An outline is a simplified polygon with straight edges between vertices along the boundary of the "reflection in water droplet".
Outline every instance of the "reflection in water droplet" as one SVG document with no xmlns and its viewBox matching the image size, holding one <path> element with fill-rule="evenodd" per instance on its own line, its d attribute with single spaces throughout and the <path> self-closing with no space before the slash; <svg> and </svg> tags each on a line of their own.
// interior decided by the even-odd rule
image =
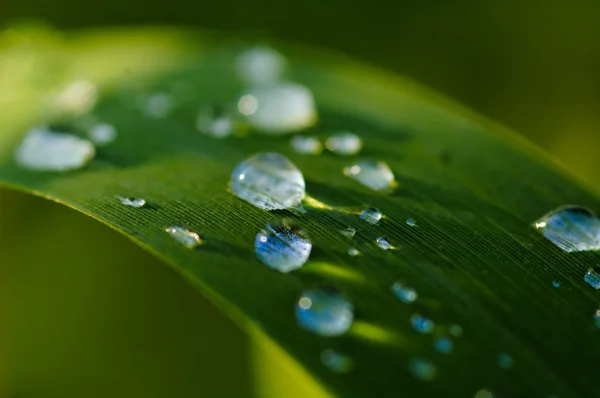
<svg viewBox="0 0 600 398">
<path fill-rule="evenodd" d="M 425 359 L 420 358 L 412 359 L 409 365 L 409 370 L 413 375 L 415 377 L 424 381 L 430 381 L 434 379 L 437 374 L 437 370 L 435 365 L 431 362 Z"/>
<path fill-rule="evenodd" d="M 303 266 L 309 258 L 312 248 L 312 244 L 310 240 L 306 235 L 304 231 L 286 221 L 280 223 L 267 225 L 265 230 L 258 233 L 255 240 L 255 250 L 257 257 L 262 263 L 270 268 L 283 273 L 288 273 Z"/>
<path fill-rule="evenodd" d="M 333 372 L 338 373 L 346 373 L 352 370 L 353 365 L 353 361 L 347 356 L 339 353 L 331 349 L 324 349 L 321 354 L 321 360 L 324 365 Z"/>
<path fill-rule="evenodd" d="M 263 132 L 271 134 L 282 134 L 303 129 L 312 126 L 317 120 L 316 106 L 311 92 L 305 87 L 290 83 L 277 84 L 253 88 L 241 97 L 238 103 L 238 109 L 241 114 L 246 116 L 246 119 L 251 126 Z"/>
<path fill-rule="evenodd" d="M 554 288 L 559 288 L 560 286 L 560 282 L 556 281 L 553 281 L 552 284 Z"/>
<path fill-rule="evenodd" d="M 236 60 L 235 65 L 237 73 L 242 80 L 247 84 L 254 85 L 258 85 L 277 82 L 281 78 L 286 67 L 286 60 L 283 55 L 271 48 L 264 46 L 257 46 L 248 49 L 239 54 Z"/>
<path fill-rule="evenodd" d="M 434 345 L 435 349 L 439 352 L 443 354 L 448 354 L 452 352 L 454 347 L 452 340 L 445 336 L 441 336 L 435 340 Z"/>
<path fill-rule="evenodd" d="M 146 202 L 144 199 L 140 198 L 129 198 L 118 196 L 117 195 L 117 199 L 119 199 L 122 204 L 130 207 L 139 208 L 145 206 Z"/>
<path fill-rule="evenodd" d="M 586 282 L 596 290 L 600 289 L 600 268 L 599 266 L 595 266 L 588 269 L 584 276 L 584 281 Z"/>
<path fill-rule="evenodd" d="M 375 242 L 378 247 L 384 250 L 389 250 L 393 248 L 386 238 L 382 237 L 378 237 Z"/>
<path fill-rule="evenodd" d="M 235 195 L 261 209 L 270 210 L 292 208 L 298 206 L 305 195 L 305 182 L 302 174 L 290 160 L 278 153 L 260 153 L 238 164 L 231 175 L 230 188 Z"/>
<path fill-rule="evenodd" d="M 108 144 L 112 142 L 116 139 L 117 133 L 115 127 L 109 124 L 103 123 L 93 125 L 88 132 L 88 136 L 93 143 L 99 146 Z"/>
<path fill-rule="evenodd" d="M 398 282 L 396 282 L 391 286 L 391 290 L 396 297 L 401 301 L 405 303 L 411 303 L 415 301 L 418 297 L 417 292 L 413 289 L 409 287 L 405 286 Z"/>
<path fill-rule="evenodd" d="M 512 358 L 512 357 L 505 353 L 501 353 L 500 355 L 499 353 L 497 360 L 498 366 L 499 366 L 504 369 L 510 369 L 514 366 L 514 362 Z"/>
<path fill-rule="evenodd" d="M 483 389 L 484 390 L 480 390 L 475 394 L 474 398 L 494 398 L 492 393 L 487 390 Z"/>
<path fill-rule="evenodd" d="M 145 101 L 143 105 L 143 112 L 149 117 L 157 119 L 165 118 L 171 111 L 173 107 L 173 101 L 170 95 L 165 93 L 157 93 L 148 97 Z"/>
<path fill-rule="evenodd" d="M 296 315 L 299 325 L 307 330 L 323 336 L 338 336 L 344 334 L 350 327 L 353 321 L 354 313 L 353 305 L 340 293 L 334 290 L 321 290 L 304 291 L 296 306 Z"/>
<path fill-rule="evenodd" d="M 344 174 L 359 182 L 367 187 L 377 191 L 388 191 L 396 185 L 394 176 L 391 170 L 387 164 L 383 162 L 373 161 L 361 161 L 354 165 L 344 169 Z"/>
<path fill-rule="evenodd" d="M 19 165 L 28 169 L 40 171 L 63 171 L 81 168 L 91 160 L 95 155 L 95 148 L 93 144 L 88 141 L 69 134 L 54 132 L 45 127 L 39 127 L 28 132 L 15 152 L 15 158 Z"/>
<path fill-rule="evenodd" d="M 230 136 L 234 129 L 234 121 L 232 115 L 228 114 L 224 108 L 214 105 L 212 106 L 205 106 L 200 109 L 196 118 L 196 129 L 201 132 L 216 138 L 224 138 Z"/>
<path fill-rule="evenodd" d="M 416 222 L 413 218 L 409 218 L 406 220 L 406 224 L 411 227 L 412 227 L 416 226 Z"/>
<path fill-rule="evenodd" d="M 569 206 L 560 208 L 545 215 L 534 223 L 534 227 L 548 239 L 562 250 L 570 252 L 596 250 L 600 250 L 600 220 L 588 209 L 577 206 Z"/>
<path fill-rule="evenodd" d="M 183 244 L 186 248 L 191 249 L 195 248 L 203 244 L 204 242 L 201 238 L 198 233 L 190 231 L 183 227 L 179 226 L 172 226 L 165 229 L 166 232 L 174 239 Z"/>
<path fill-rule="evenodd" d="M 357 256 L 361 253 L 360 252 L 358 249 L 354 248 L 349 248 L 348 250 L 348 254 L 353 257 Z"/>
<path fill-rule="evenodd" d="M 74 81 L 67 84 L 53 99 L 53 104 L 59 111 L 75 114 L 79 114 L 87 112 L 93 108 L 96 103 L 98 96 L 97 88 L 96 85 L 88 81 L 82 80 L 80 81 Z"/>
<path fill-rule="evenodd" d="M 382 217 L 383 216 L 381 212 L 377 209 L 375 208 L 367 208 L 362 211 L 359 215 L 359 217 L 369 223 L 374 225 L 377 224 Z"/>
<path fill-rule="evenodd" d="M 413 314 L 411 317 L 410 322 L 414 329 L 418 332 L 422 334 L 427 334 L 432 332 L 435 328 L 435 324 L 432 320 L 425 317 L 419 314 Z"/>
<path fill-rule="evenodd" d="M 296 153 L 303 154 L 308 154 L 317 155 L 322 152 L 322 145 L 320 141 L 315 137 L 309 136 L 304 136 L 298 135 L 291 138 L 290 144 L 292 148 Z"/>
<path fill-rule="evenodd" d="M 342 235 L 347 238 L 350 239 L 352 239 L 355 235 L 357 230 L 351 227 L 348 227 L 342 231 Z"/>
<path fill-rule="evenodd" d="M 455 337 L 459 337 L 461 336 L 463 332 L 463 328 L 459 325 L 455 324 L 452 324 L 448 326 L 448 333 Z"/>
<path fill-rule="evenodd" d="M 360 152 L 363 144 L 361 139 L 357 135 L 350 133 L 342 133 L 331 136 L 327 139 L 326 144 L 326 148 L 331 151 L 339 155 L 354 155 Z"/>
</svg>

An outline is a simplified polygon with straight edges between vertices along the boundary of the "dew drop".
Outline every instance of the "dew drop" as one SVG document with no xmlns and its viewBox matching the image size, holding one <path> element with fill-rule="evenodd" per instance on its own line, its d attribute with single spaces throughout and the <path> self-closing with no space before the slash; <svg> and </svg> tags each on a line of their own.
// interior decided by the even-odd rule
<svg viewBox="0 0 600 398">
<path fill-rule="evenodd" d="M 136 208 L 140 208 L 144 206 L 145 206 L 146 202 L 144 199 L 140 198 L 129 198 L 118 196 L 117 197 L 123 205 Z"/>
<path fill-rule="evenodd" d="M 422 334 L 428 334 L 432 332 L 435 328 L 435 324 L 432 320 L 425 317 L 419 314 L 413 314 L 411 317 L 410 322 L 414 329 L 418 332 Z"/>
<path fill-rule="evenodd" d="M 193 249 L 203 244 L 204 242 L 201 238 L 198 233 L 190 231 L 185 228 L 181 226 L 172 226 L 165 229 L 165 230 L 171 237 L 179 242 L 189 249 Z"/>
<path fill-rule="evenodd" d="M 417 226 L 416 225 L 416 221 L 412 218 L 408 218 L 406 221 L 406 225 L 410 226 L 411 227 Z"/>
<path fill-rule="evenodd" d="M 209 135 L 216 138 L 224 138 L 229 136 L 233 133 L 235 126 L 233 116 L 227 113 L 226 110 L 221 107 L 212 105 L 214 106 L 205 106 L 200 109 L 196 118 L 196 129 L 202 133 Z"/>
<path fill-rule="evenodd" d="M 534 227 L 550 241 L 563 250 L 568 252 L 600 250 L 600 220 L 588 209 L 577 206 L 566 206 L 553 211 L 545 215 L 534 223 Z"/>
<path fill-rule="evenodd" d="M 352 239 L 355 235 L 357 230 L 351 227 L 348 227 L 341 232 L 343 236 L 349 239 Z"/>
<path fill-rule="evenodd" d="M 331 151 L 339 155 L 355 155 L 361 151 L 363 144 L 361 138 L 354 134 L 350 133 L 341 133 L 332 136 L 327 139 L 326 144 L 326 148 Z"/>
<path fill-rule="evenodd" d="M 238 164 L 231 175 L 230 186 L 231 190 L 235 195 L 261 209 L 270 210 L 293 208 L 300 204 L 305 195 L 305 182 L 302 174 L 294 164 L 283 155 L 276 153 L 259 153 Z"/>
<path fill-rule="evenodd" d="M 411 303 L 416 300 L 418 296 L 417 292 L 413 289 L 409 287 L 405 286 L 398 282 L 395 282 L 391 287 L 392 292 L 398 299 L 404 303 Z"/>
<path fill-rule="evenodd" d="M 354 248 L 350 248 L 348 249 L 348 253 L 351 257 L 355 257 L 359 255 L 360 253 L 360 251 L 358 249 Z"/>
<path fill-rule="evenodd" d="M 321 354 L 321 361 L 327 368 L 333 372 L 338 373 L 347 373 L 352 370 L 353 366 L 353 360 L 347 356 L 337 352 L 331 349 L 324 349 Z"/>
<path fill-rule="evenodd" d="M 354 313 L 353 305 L 342 294 L 335 290 L 310 290 L 303 292 L 296 306 L 296 315 L 299 325 L 303 328 L 307 330 L 323 336 L 338 336 L 344 334 L 350 327 L 353 321 Z"/>
<path fill-rule="evenodd" d="M 310 240 L 306 235 L 304 231 L 285 221 L 280 223 L 267 225 L 265 230 L 260 231 L 257 235 L 255 241 L 255 251 L 258 259 L 265 265 L 270 268 L 283 273 L 288 273 L 303 266 L 309 258 L 312 248 L 312 244 Z"/>
<path fill-rule="evenodd" d="M 376 224 L 380 221 L 383 216 L 381 212 L 378 209 L 374 208 L 365 208 L 359 215 L 359 217 L 370 224 L 376 225 L 374 224 Z"/>
<path fill-rule="evenodd" d="M 148 97 L 145 101 L 143 107 L 143 112 L 148 116 L 152 118 L 157 119 L 165 118 L 171 111 L 173 107 L 173 99 L 169 94 L 165 93 L 157 93 Z"/>
<path fill-rule="evenodd" d="M 379 161 L 362 161 L 344 169 L 344 174 L 350 177 L 371 189 L 377 191 L 387 191 L 391 189 L 396 185 L 395 182 L 394 174 L 386 163 Z"/>
<path fill-rule="evenodd" d="M 290 83 L 282 83 L 252 88 L 239 99 L 238 104 L 238 111 L 246 117 L 247 122 L 256 129 L 269 134 L 282 134 L 303 129 L 312 126 L 317 120 L 316 108 L 313 96 L 310 90 L 303 86 Z"/>
<path fill-rule="evenodd" d="M 28 169 L 40 171 L 63 171 L 81 168 L 91 160 L 95 155 L 95 147 L 91 142 L 69 134 L 54 132 L 45 127 L 39 127 L 28 132 L 15 152 L 15 158 L 19 165 Z"/>
<path fill-rule="evenodd" d="M 91 127 L 88 133 L 89 139 L 95 144 L 99 146 L 108 144 L 112 142 L 116 139 L 117 133 L 115 127 L 109 124 L 103 123 L 99 123 L 101 124 L 96 124 Z"/>
<path fill-rule="evenodd" d="M 269 47 L 263 46 L 258 46 L 247 49 L 239 54 L 236 60 L 235 65 L 237 73 L 241 80 L 247 84 L 254 85 L 260 85 L 277 82 L 284 73 L 287 63 L 285 57 L 275 50 Z"/>
<path fill-rule="evenodd" d="M 393 248 L 392 246 L 386 238 L 382 237 L 378 237 L 375 242 L 378 247 L 384 250 L 389 250 Z"/>
<path fill-rule="evenodd" d="M 595 266 L 588 269 L 584 276 L 584 281 L 597 290 L 600 289 L 600 268 L 599 266 Z"/>
<path fill-rule="evenodd" d="M 459 325 L 455 324 L 452 324 L 448 326 L 448 333 L 453 336 L 455 337 L 459 337 L 462 336 L 463 332 L 463 328 Z"/>
<path fill-rule="evenodd" d="M 500 355 L 499 353 L 497 360 L 498 366 L 499 366 L 504 369 L 510 369 L 514 366 L 514 362 L 512 358 L 512 357 L 505 353 L 501 353 Z"/>
<path fill-rule="evenodd" d="M 308 154 L 317 155 L 322 152 L 322 145 L 320 141 L 316 137 L 308 136 L 302 136 L 298 135 L 291 138 L 290 144 L 292 148 L 296 153 L 303 154 Z"/>
<path fill-rule="evenodd" d="M 448 354 L 452 352 L 454 347 L 452 340 L 445 336 L 441 336 L 436 339 L 434 343 L 434 346 L 437 351 L 443 354 Z"/>
<path fill-rule="evenodd" d="M 558 281 L 554 281 L 553 280 L 552 285 L 555 288 L 559 288 L 560 286 L 560 282 Z"/>
<path fill-rule="evenodd" d="M 409 366 L 409 370 L 412 375 L 417 378 L 424 381 L 430 381 L 434 379 L 437 374 L 437 370 L 435 365 L 431 361 L 421 358 L 417 358 L 410 361 Z"/>
</svg>

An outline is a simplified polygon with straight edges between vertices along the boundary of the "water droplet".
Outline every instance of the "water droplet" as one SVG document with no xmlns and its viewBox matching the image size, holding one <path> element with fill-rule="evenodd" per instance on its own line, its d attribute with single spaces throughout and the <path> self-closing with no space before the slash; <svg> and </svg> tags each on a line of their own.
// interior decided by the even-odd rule
<svg viewBox="0 0 600 398">
<path fill-rule="evenodd" d="M 292 162 L 283 155 L 276 153 L 260 153 L 238 164 L 231 175 L 230 188 L 235 195 L 259 208 L 267 210 L 273 210 L 291 208 L 298 206 L 305 195 L 305 182 L 302 174 Z"/>
<path fill-rule="evenodd" d="M 75 114 L 79 114 L 87 112 L 93 108 L 96 103 L 98 97 L 97 86 L 89 81 L 81 80 L 68 83 L 53 99 L 53 104 L 59 111 Z"/>
<path fill-rule="evenodd" d="M 299 325 L 307 330 L 323 336 L 338 336 L 344 334 L 350 327 L 353 321 L 354 313 L 353 305 L 342 294 L 335 290 L 322 290 L 311 290 L 303 292 L 296 306 L 296 315 Z"/>
<path fill-rule="evenodd" d="M 350 239 L 352 239 L 355 235 L 357 230 L 351 227 L 348 227 L 342 231 L 342 235 L 347 238 Z"/>
<path fill-rule="evenodd" d="M 381 219 L 383 216 L 381 212 L 378 209 L 374 208 L 367 208 L 362 211 L 359 215 L 359 217 L 369 223 L 374 225 L 378 223 Z"/>
<path fill-rule="evenodd" d="M 600 329 L 600 309 L 598 310 L 596 310 L 593 317 L 594 317 L 595 323 L 597 328 Z"/>
<path fill-rule="evenodd" d="M 413 289 L 405 286 L 398 282 L 395 282 L 391 287 L 392 293 L 401 301 L 405 303 L 411 303 L 416 300 L 418 296 L 417 292 Z"/>
<path fill-rule="evenodd" d="M 354 134 L 350 133 L 341 133 L 332 136 L 327 139 L 326 144 L 326 148 L 331 151 L 339 155 L 354 155 L 360 152 L 362 148 L 363 144 L 361 138 Z"/>
<path fill-rule="evenodd" d="M 103 123 L 93 125 L 88 132 L 88 136 L 93 143 L 97 145 L 104 145 L 108 144 L 112 142 L 116 139 L 117 133 L 115 127 L 109 124 Z"/>
<path fill-rule="evenodd" d="M 463 328 L 459 325 L 455 324 L 452 324 L 448 326 L 448 333 L 455 337 L 459 337 L 462 336 L 463 332 Z"/>
<path fill-rule="evenodd" d="M 416 221 L 412 218 L 408 218 L 406 221 L 406 225 L 410 226 L 411 227 L 417 226 L 416 225 Z"/>
<path fill-rule="evenodd" d="M 354 165 L 344 169 L 344 174 L 363 184 L 363 185 L 376 191 L 388 191 L 396 185 L 394 175 L 389 167 L 386 163 L 378 161 L 361 161 Z"/>
<path fill-rule="evenodd" d="M 317 155 L 322 152 L 322 145 L 320 141 L 316 137 L 308 136 L 302 136 L 298 135 L 291 138 L 290 144 L 292 148 L 296 153 L 303 154 L 308 154 Z"/>
<path fill-rule="evenodd" d="M 409 371 L 417 378 L 424 381 L 430 381 L 434 379 L 437 374 L 437 370 L 435 365 L 431 362 L 425 359 L 420 358 L 412 359 L 409 365 Z"/>
<path fill-rule="evenodd" d="M 117 195 L 117 199 L 119 199 L 122 204 L 130 207 L 139 208 L 145 206 L 146 202 L 144 199 L 140 198 L 129 198 L 118 196 Z"/>
<path fill-rule="evenodd" d="M 498 366 L 499 366 L 504 369 L 510 369 L 514 366 L 514 362 L 512 358 L 512 357 L 505 353 L 501 353 L 500 355 L 499 353 L 497 360 Z"/>
<path fill-rule="evenodd" d="M 588 209 L 577 206 L 569 206 L 560 208 L 545 215 L 534 223 L 534 227 L 548 239 L 562 250 L 570 252 L 596 250 L 600 250 L 600 220 Z"/>
<path fill-rule="evenodd" d="M 419 314 L 413 314 L 411 317 L 410 322 L 414 329 L 418 332 L 422 334 L 427 334 L 432 332 L 435 328 L 435 324 L 432 320 L 425 317 Z"/>
<path fill-rule="evenodd" d="M 474 398 L 494 398 L 492 393 L 487 390 L 483 389 L 484 390 L 480 390 L 475 394 Z"/>
<path fill-rule="evenodd" d="M 584 276 L 584 281 L 586 282 L 596 290 L 600 289 L 600 268 L 599 266 L 595 266 L 588 269 Z"/>
<path fill-rule="evenodd" d="M 260 85 L 277 82 L 283 74 L 287 63 L 285 57 L 273 49 L 265 46 L 257 46 L 248 49 L 238 55 L 235 64 L 238 75 L 246 84 L 256 85 Z"/>
<path fill-rule="evenodd" d="M 143 106 L 143 110 L 146 115 L 152 118 L 158 119 L 165 118 L 171 111 L 173 107 L 173 101 L 170 95 L 165 93 L 157 93 L 148 97 L 145 101 Z"/>
<path fill-rule="evenodd" d="M 54 132 L 44 127 L 36 128 L 28 132 L 15 152 L 15 158 L 19 165 L 29 169 L 41 171 L 63 171 L 81 168 L 95 156 L 95 148 L 93 144 L 88 141 L 69 134 Z"/>
<path fill-rule="evenodd" d="M 280 223 L 267 225 L 265 230 L 258 233 L 255 240 L 255 251 L 258 259 L 264 264 L 270 268 L 285 273 L 290 272 L 303 266 L 309 258 L 312 247 L 312 243 L 303 230 L 300 229 L 286 221 Z"/>
<path fill-rule="evenodd" d="M 218 106 L 204 106 L 199 111 L 196 120 L 196 127 L 198 131 L 216 138 L 225 138 L 232 134 L 234 130 L 234 119 L 226 110 Z"/>
<path fill-rule="evenodd" d="M 435 340 L 434 345 L 435 349 L 439 352 L 443 354 L 448 354 L 453 351 L 454 346 L 453 342 L 449 338 L 445 336 L 441 336 Z"/>
<path fill-rule="evenodd" d="M 290 83 L 280 83 L 251 89 L 241 97 L 238 103 L 238 109 L 241 114 L 245 115 L 248 122 L 251 126 L 263 132 L 273 134 L 282 134 L 303 129 L 312 126 L 317 120 L 316 108 L 312 93 L 305 87 Z"/>
<path fill-rule="evenodd" d="M 193 249 L 203 244 L 204 242 L 201 238 L 198 233 L 190 231 L 183 227 L 179 226 L 172 226 L 165 229 L 165 230 L 171 237 L 179 242 L 189 249 Z"/>
<path fill-rule="evenodd" d="M 321 354 L 321 361 L 327 368 L 336 373 L 346 373 L 352 370 L 353 365 L 353 361 L 347 356 L 339 353 L 331 349 L 324 349 Z"/>
<path fill-rule="evenodd" d="M 348 250 L 348 254 L 353 257 L 357 256 L 361 253 L 360 252 L 358 249 L 354 248 L 349 248 Z"/>
<path fill-rule="evenodd" d="M 560 286 L 560 282 L 558 281 L 553 281 L 552 284 L 554 288 L 559 288 Z"/>
<path fill-rule="evenodd" d="M 375 242 L 378 247 L 382 249 L 387 251 L 388 250 L 393 249 L 392 245 L 383 237 L 378 237 Z"/>
</svg>

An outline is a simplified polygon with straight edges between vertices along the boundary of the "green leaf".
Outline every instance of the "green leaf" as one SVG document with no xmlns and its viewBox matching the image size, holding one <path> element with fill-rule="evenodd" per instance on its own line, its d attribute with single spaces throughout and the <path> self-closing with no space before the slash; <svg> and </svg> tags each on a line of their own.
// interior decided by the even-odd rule
<svg viewBox="0 0 600 398">
<path fill-rule="evenodd" d="M 44 30 L 4 32 L 0 38 L 0 56 L 10 61 L 0 65 L 0 181 L 7 186 L 37 194 L 78 210 L 116 229 L 173 267 L 255 338 L 270 344 L 333 396 L 472 396 L 483 387 L 502 396 L 595 396 L 594 376 L 600 352 L 592 316 L 597 304 L 595 292 L 583 282 L 583 272 L 599 259 L 596 253 L 564 253 L 534 231 L 529 225 L 545 212 L 569 203 L 599 209 L 598 197 L 516 135 L 411 82 L 330 54 L 284 45 L 278 47 L 290 58 L 290 77 L 313 90 L 319 110 L 319 124 L 310 131 L 322 139 L 335 130 L 350 130 L 363 136 L 365 147 L 359 157 L 387 161 L 401 186 L 392 194 L 376 194 L 341 174 L 355 159 L 331 155 L 303 156 L 289 150 L 289 136 L 267 136 L 254 133 L 220 140 L 196 132 L 193 124 L 199 105 L 235 100 L 243 88 L 231 67 L 238 47 L 227 41 L 178 30 L 154 29 L 61 34 Z M 48 106 L 48 96 L 78 78 L 95 82 L 101 95 L 93 115 L 115 126 L 119 136 L 113 144 L 98 149 L 95 160 L 82 170 L 60 173 L 35 172 L 18 167 L 12 154 L 27 130 L 38 123 L 71 122 L 68 116 Z M 303 171 L 310 197 L 304 214 L 262 211 L 227 192 L 229 177 L 236 164 L 258 151 L 283 152 Z M 315 248 L 306 266 L 287 275 L 272 271 L 257 261 L 253 249 L 254 235 L 268 223 L 283 217 L 294 218 L 309 232 Z M 346 335 L 334 338 L 319 337 L 297 326 L 293 308 L 303 289 L 331 285 L 341 290 L 355 305 L 355 323 Z M 434 319 L 440 332 L 450 324 L 461 324 L 465 335 L 454 339 L 455 349 L 451 355 L 442 355 L 433 348 L 433 336 L 416 334 L 408 320 L 416 312 Z M 141 94 L 173 90 L 177 109 L 165 119 L 152 120 L 131 104 Z M 163 232 L 166 226 L 180 224 L 203 235 L 207 244 L 195 250 L 187 250 Z M 348 374 L 334 374 L 321 363 L 320 352 L 331 347 L 353 358 L 355 368 Z M 425 358 L 437 365 L 437 377 L 431 382 L 418 381 L 407 369 L 412 358 Z M 419 299 L 411 305 L 400 303 L 389 290 L 395 280 L 416 288 Z M 355 214 L 367 205 L 379 208 L 386 216 L 377 226 L 366 224 Z M 350 225 L 359 230 L 351 244 L 363 253 L 356 258 L 346 255 L 350 244 L 339 232 Z M 145 198 L 150 206 L 136 210 L 120 204 L 115 195 Z M 382 251 L 373 242 L 379 236 L 386 236 L 398 250 Z M 501 369 L 496 360 L 502 352 L 514 358 L 514 369 Z M 417 221 L 413 228 L 404 223 L 409 217 Z M 559 280 L 563 286 L 556 290 L 551 281 Z"/>
</svg>

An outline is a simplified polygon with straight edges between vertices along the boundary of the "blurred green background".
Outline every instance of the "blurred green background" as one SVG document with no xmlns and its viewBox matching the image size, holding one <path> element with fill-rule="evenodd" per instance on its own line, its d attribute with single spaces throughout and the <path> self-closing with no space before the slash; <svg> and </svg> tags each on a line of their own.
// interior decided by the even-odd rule
<svg viewBox="0 0 600 398">
<path fill-rule="evenodd" d="M 600 134 L 600 1 L 479 1 L 315 0 L 296 2 L 221 0 L 216 2 L 140 0 L 88 2 L 69 0 L 0 0 L 0 26 L 25 21 L 41 21 L 60 29 L 130 24 L 171 24 L 227 31 L 243 37 L 275 37 L 336 50 L 419 81 L 524 134 L 545 149 L 593 187 L 600 188 L 595 172 L 600 165 Z M 0 312 L 4 325 L 0 330 L 0 397 L 97 397 L 282 396 L 281 390 L 270 390 L 257 374 L 289 383 L 291 378 L 272 364 L 267 373 L 252 365 L 258 361 L 262 370 L 271 358 L 251 345 L 248 338 L 172 271 L 122 237 L 86 217 L 55 204 L 0 189 Z"/>
</svg>

